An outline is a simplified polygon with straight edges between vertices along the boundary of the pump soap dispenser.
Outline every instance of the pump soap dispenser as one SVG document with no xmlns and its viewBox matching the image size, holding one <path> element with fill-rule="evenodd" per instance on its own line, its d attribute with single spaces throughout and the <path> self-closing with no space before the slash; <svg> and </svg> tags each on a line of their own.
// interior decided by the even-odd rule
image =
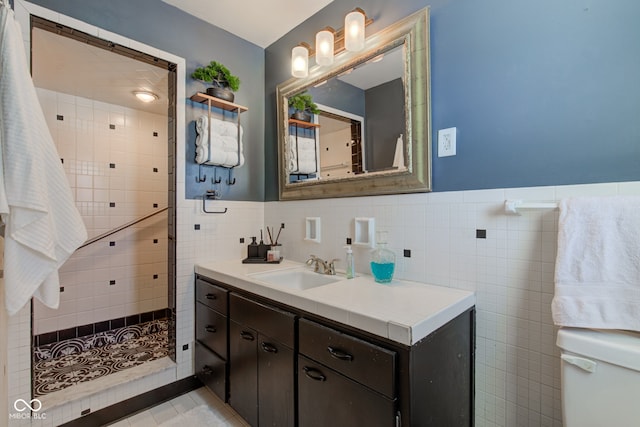
<svg viewBox="0 0 640 427">
<path fill-rule="evenodd" d="M 395 253 L 386 248 L 387 241 L 386 236 L 386 232 L 378 232 L 377 241 L 377 248 L 371 252 L 371 271 L 375 281 L 379 283 L 390 283 L 393 277 L 395 266 Z"/>
<path fill-rule="evenodd" d="M 346 277 L 347 279 L 351 279 L 355 277 L 355 271 L 353 253 L 352 249 L 350 245 L 348 245 L 344 247 L 347 249 L 346 254 Z"/>
</svg>

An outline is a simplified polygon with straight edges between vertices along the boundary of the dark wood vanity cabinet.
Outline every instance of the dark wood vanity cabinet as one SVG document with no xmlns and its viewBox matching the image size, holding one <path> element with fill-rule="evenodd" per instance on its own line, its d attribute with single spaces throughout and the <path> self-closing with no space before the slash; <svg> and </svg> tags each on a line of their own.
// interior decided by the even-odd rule
<svg viewBox="0 0 640 427">
<path fill-rule="evenodd" d="M 298 395 L 300 426 L 350 426 L 361 425 L 371 427 L 384 426 L 389 427 L 399 425 L 400 420 L 396 410 L 396 352 L 376 345 L 306 319 L 299 319 Z"/>
<path fill-rule="evenodd" d="M 475 323 L 475 309 L 470 308 L 410 347 L 306 312 L 247 292 L 198 275 L 196 286 L 196 372 L 203 382 L 227 402 L 252 426 L 347 427 L 359 426 L 418 427 L 473 427 Z M 228 335 L 222 340 L 211 336 L 206 327 L 226 321 Z"/>
<path fill-rule="evenodd" d="M 251 300 L 231 292 L 229 306 L 230 316 L 229 343 L 230 347 L 229 394 L 229 403 L 251 426 L 295 426 L 295 361 L 294 352 L 296 315 Z"/>
<path fill-rule="evenodd" d="M 228 307 L 228 291 L 225 289 L 203 280 L 197 279 L 196 284 L 196 291 L 195 314 L 196 318 L 195 327 L 196 342 L 195 347 L 195 372 L 197 377 L 218 396 L 223 400 L 227 399 L 228 337 L 227 327 L 228 319 L 227 315 Z"/>
</svg>

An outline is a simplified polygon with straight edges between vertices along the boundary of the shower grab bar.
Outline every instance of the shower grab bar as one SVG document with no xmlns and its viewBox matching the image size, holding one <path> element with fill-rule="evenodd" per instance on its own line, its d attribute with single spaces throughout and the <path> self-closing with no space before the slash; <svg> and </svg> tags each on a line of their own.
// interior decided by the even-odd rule
<svg viewBox="0 0 640 427">
<path fill-rule="evenodd" d="M 518 209 L 558 209 L 558 202 L 525 202 L 522 200 L 505 200 L 504 206 L 506 213 L 519 214 Z"/>
<path fill-rule="evenodd" d="M 145 220 L 163 212 L 169 209 L 165 207 L 159 210 L 158 210 L 139 218 L 117 227 L 112 230 L 108 231 L 97 236 L 87 240 L 84 244 L 77 248 L 80 249 L 114 234 L 125 229 Z"/>
</svg>

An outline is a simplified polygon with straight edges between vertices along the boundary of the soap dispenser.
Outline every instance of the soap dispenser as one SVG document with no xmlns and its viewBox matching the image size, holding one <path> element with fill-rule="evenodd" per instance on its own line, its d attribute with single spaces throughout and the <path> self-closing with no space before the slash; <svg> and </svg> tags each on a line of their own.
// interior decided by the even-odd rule
<svg viewBox="0 0 640 427">
<path fill-rule="evenodd" d="M 351 246 L 352 245 L 348 245 L 344 247 L 347 249 L 346 254 L 346 277 L 347 279 L 351 279 L 355 277 L 355 271 L 353 253 Z"/>
<path fill-rule="evenodd" d="M 375 281 L 379 283 L 390 283 L 393 277 L 395 266 L 395 254 L 390 250 L 386 248 L 387 241 L 386 238 L 386 232 L 379 232 L 377 238 L 377 247 L 371 253 L 371 271 Z"/>
</svg>

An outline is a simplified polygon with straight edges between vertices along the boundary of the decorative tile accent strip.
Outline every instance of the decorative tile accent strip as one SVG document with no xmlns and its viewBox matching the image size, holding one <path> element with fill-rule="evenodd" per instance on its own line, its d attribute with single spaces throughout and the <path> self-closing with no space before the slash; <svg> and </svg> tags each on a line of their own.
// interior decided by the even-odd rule
<svg viewBox="0 0 640 427">
<path fill-rule="evenodd" d="M 125 318 L 118 318 L 90 324 L 83 325 L 63 330 L 54 331 L 38 335 L 33 337 L 33 346 L 37 347 L 55 343 L 70 338 L 79 338 L 96 333 L 108 331 L 125 325 Z M 139 316 L 140 320 L 135 323 L 143 323 L 155 320 L 163 320 L 170 316 L 171 312 L 168 308 L 137 314 L 133 316 Z"/>
</svg>

